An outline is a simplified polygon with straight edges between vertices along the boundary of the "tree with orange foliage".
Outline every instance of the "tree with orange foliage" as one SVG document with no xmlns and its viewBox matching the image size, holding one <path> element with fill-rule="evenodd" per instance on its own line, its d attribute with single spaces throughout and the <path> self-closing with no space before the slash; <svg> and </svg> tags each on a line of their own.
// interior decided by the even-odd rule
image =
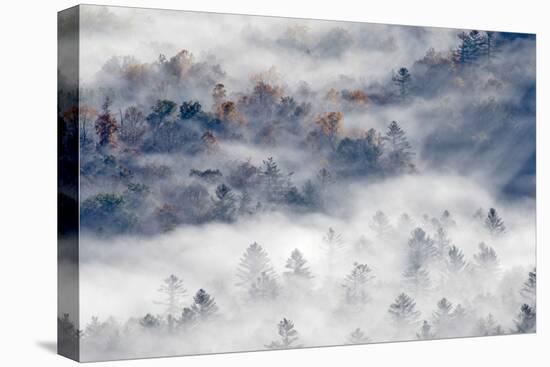
<svg viewBox="0 0 550 367">
<path fill-rule="evenodd" d="M 237 110 L 235 103 L 231 101 L 225 101 L 217 106 L 216 115 L 217 118 L 222 121 L 228 121 L 237 122 L 242 125 L 245 121 L 243 117 Z"/>
<path fill-rule="evenodd" d="M 118 123 L 115 117 L 111 115 L 110 108 L 112 101 L 108 96 L 102 106 L 102 112 L 98 117 L 95 122 L 95 129 L 99 139 L 98 144 L 101 147 L 112 146 L 116 146 L 116 134 L 119 129 Z"/>
<path fill-rule="evenodd" d="M 342 131 L 343 127 L 343 120 L 344 116 L 342 112 L 329 112 L 325 114 L 318 116 L 315 122 L 319 125 L 323 133 L 328 139 L 332 147 L 334 148 L 335 144 L 338 134 Z"/>
</svg>

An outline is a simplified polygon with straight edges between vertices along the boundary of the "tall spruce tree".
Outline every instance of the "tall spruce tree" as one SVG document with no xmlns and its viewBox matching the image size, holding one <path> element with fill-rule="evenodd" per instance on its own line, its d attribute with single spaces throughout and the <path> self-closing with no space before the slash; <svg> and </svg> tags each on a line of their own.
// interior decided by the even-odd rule
<svg viewBox="0 0 550 367">
<path fill-rule="evenodd" d="M 526 300 L 528 304 L 534 306 L 536 301 L 536 268 L 534 268 L 533 271 L 529 272 L 528 277 L 528 278 L 523 285 L 520 291 L 521 296 Z"/>
<path fill-rule="evenodd" d="M 237 210 L 236 200 L 235 196 L 232 191 L 226 184 L 221 184 L 216 187 L 215 194 L 215 198 L 212 199 L 213 203 L 213 217 L 218 220 L 226 222 L 232 222 L 235 218 Z"/>
<path fill-rule="evenodd" d="M 214 297 L 210 296 L 204 289 L 199 289 L 193 298 L 194 302 L 191 307 L 191 311 L 193 312 L 197 319 L 203 321 L 207 320 L 213 316 L 218 310 Z"/>
<path fill-rule="evenodd" d="M 117 133 L 119 129 L 119 124 L 116 119 L 111 113 L 110 108 L 112 101 L 108 96 L 104 102 L 102 106 L 102 111 L 98 116 L 95 122 L 95 129 L 98 136 L 98 147 L 102 148 L 109 146 L 113 147 L 116 146 L 117 140 Z"/>
<path fill-rule="evenodd" d="M 464 259 L 464 255 L 462 251 L 454 245 L 449 248 L 448 252 L 447 263 L 447 268 L 451 274 L 457 274 L 463 271 L 466 267 L 466 262 Z"/>
<path fill-rule="evenodd" d="M 491 235 L 496 236 L 504 234 L 506 230 L 506 228 L 503 221 L 494 208 L 490 208 L 485 221 L 485 226 Z"/>
<path fill-rule="evenodd" d="M 479 251 L 474 257 L 476 264 L 477 270 L 486 275 L 490 276 L 494 276 L 499 272 L 500 268 L 500 261 L 495 251 L 492 247 L 487 246 L 483 241 L 478 245 Z"/>
<path fill-rule="evenodd" d="M 248 247 L 241 258 L 237 271 L 238 286 L 244 288 L 250 296 L 262 299 L 272 296 L 276 296 L 276 274 L 273 268 L 267 253 L 259 244 L 255 242 Z"/>
<path fill-rule="evenodd" d="M 514 321 L 515 325 L 515 330 L 512 332 L 519 333 L 532 333 L 536 332 L 536 309 L 526 304 L 523 304 L 520 309 L 520 311 L 517 317 Z"/>
<path fill-rule="evenodd" d="M 351 272 L 346 276 L 342 285 L 345 290 L 346 300 L 348 304 L 355 305 L 365 304 L 369 299 L 369 293 L 368 284 L 374 277 L 371 270 L 367 264 L 360 264 L 356 262 Z"/>
<path fill-rule="evenodd" d="M 420 315 L 420 312 L 416 310 L 416 304 L 414 300 L 405 293 L 401 293 L 389 307 L 388 311 L 392 320 L 397 328 L 407 328 L 412 325 L 416 324 Z"/>
<path fill-rule="evenodd" d="M 372 218 L 371 222 L 370 222 L 369 226 L 375 233 L 378 238 L 385 238 L 391 234 L 392 228 L 389 221 L 388 217 L 382 211 L 378 210 Z"/>
<path fill-rule="evenodd" d="M 452 303 L 447 300 L 446 298 L 442 298 L 437 304 L 437 309 L 432 315 L 433 319 L 433 323 L 437 331 L 439 336 L 443 337 L 452 336 L 454 331 L 454 327 L 453 312 L 454 312 Z"/>
<path fill-rule="evenodd" d="M 411 79 L 411 75 L 408 69 L 402 66 L 397 72 L 393 74 L 392 79 L 393 82 L 396 86 L 398 90 L 399 96 L 401 99 L 405 99 L 409 95 L 410 89 Z"/>
<path fill-rule="evenodd" d="M 158 291 L 164 295 L 164 299 L 161 301 L 155 301 L 154 303 L 165 306 L 165 315 L 169 315 L 173 316 L 179 313 L 182 307 L 182 299 L 186 296 L 187 292 L 184 286 L 183 281 L 176 276 L 172 274 L 164 280 Z"/>
<path fill-rule="evenodd" d="M 389 126 L 387 131 L 383 139 L 387 142 L 386 147 L 390 168 L 391 170 L 395 171 L 412 170 L 414 167 L 412 161 L 414 154 L 412 147 L 407 138 L 405 132 L 396 121 L 392 121 Z"/>
</svg>

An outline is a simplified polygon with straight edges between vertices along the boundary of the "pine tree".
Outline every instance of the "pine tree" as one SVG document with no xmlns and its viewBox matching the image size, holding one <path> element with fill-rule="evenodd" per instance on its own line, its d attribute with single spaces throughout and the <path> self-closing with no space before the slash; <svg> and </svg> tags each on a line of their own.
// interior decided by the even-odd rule
<svg viewBox="0 0 550 367">
<path fill-rule="evenodd" d="M 392 121 L 389 126 L 384 138 L 383 138 L 388 144 L 386 145 L 390 167 L 392 170 L 399 171 L 406 169 L 413 169 L 412 158 L 414 155 L 412 148 L 406 137 L 405 131 L 402 129 L 396 121 Z"/>
<path fill-rule="evenodd" d="M 279 322 L 278 327 L 278 333 L 282 339 L 279 341 L 274 341 L 267 345 L 264 346 L 269 349 L 281 349 L 298 348 L 301 346 L 294 343 L 298 340 L 298 333 L 295 329 L 292 321 L 285 318 Z"/>
<path fill-rule="evenodd" d="M 466 267 L 466 263 L 464 259 L 464 255 L 460 249 L 453 244 L 448 251 L 447 264 L 448 270 L 453 274 L 457 274 L 463 271 Z"/>
<path fill-rule="evenodd" d="M 462 41 L 457 48 L 454 53 L 454 59 L 455 63 L 462 65 L 467 65 L 472 64 L 478 59 L 481 54 L 482 48 L 482 38 L 479 32 L 474 30 L 468 33 L 462 31 L 457 37 Z"/>
<path fill-rule="evenodd" d="M 388 311 L 395 325 L 399 328 L 405 328 L 415 324 L 417 322 L 420 315 L 420 312 L 416 310 L 416 304 L 414 300 L 405 293 L 401 293 L 389 307 Z"/>
<path fill-rule="evenodd" d="M 434 239 L 434 244 L 436 248 L 436 253 L 438 258 L 444 258 L 449 252 L 451 248 L 452 243 L 450 239 L 447 234 L 447 231 L 441 225 L 437 230 Z"/>
<path fill-rule="evenodd" d="M 494 208 L 490 208 L 490 209 L 487 216 L 485 220 L 485 226 L 490 233 L 491 235 L 496 236 L 504 234 L 506 230 L 504 223 L 497 213 L 497 212 Z"/>
<path fill-rule="evenodd" d="M 410 85 L 411 81 L 411 77 L 410 73 L 406 67 L 402 67 L 392 76 L 392 80 L 398 89 L 399 95 L 401 99 L 405 99 L 409 94 Z"/>
<path fill-rule="evenodd" d="M 536 268 L 534 268 L 532 272 L 529 272 L 528 277 L 521 290 L 520 289 L 520 293 L 524 299 L 528 302 L 529 305 L 535 305 L 536 297 Z"/>
<path fill-rule="evenodd" d="M 262 178 L 264 188 L 267 202 L 277 203 L 282 201 L 284 197 L 285 186 L 286 182 L 278 166 L 278 165 L 272 157 L 267 158 L 269 159 L 263 161 L 263 168 L 260 174 Z"/>
<path fill-rule="evenodd" d="M 318 209 L 323 206 L 322 197 L 320 189 L 310 180 L 307 180 L 302 189 L 303 194 L 303 198 L 305 205 L 312 209 Z"/>
<path fill-rule="evenodd" d="M 500 262 L 497 255 L 495 251 L 492 247 L 487 246 L 483 241 L 478 246 L 480 251 L 476 254 L 474 256 L 478 270 L 479 270 L 485 274 L 492 276 L 496 275 L 499 271 L 500 267 Z"/>
<path fill-rule="evenodd" d="M 476 335 L 483 336 L 489 336 L 500 335 L 504 333 L 502 328 L 496 321 L 492 314 L 488 314 L 486 318 L 480 318 L 477 323 L 475 331 Z"/>
<path fill-rule="evenodd" d="M 518 315 L 517 319 L 514 321 L 516 328 L 513 332 L 518 333 L 532 333 L 536 332 L 536 309 L 526 304 L 523 304 Z"/>
<path fill-rule="evenodd" d="M 441 216 L 440 221 L 441 225 L 444 229 L 448 229 L 456 226 L 456 223 L 451 214 L 448 210 L 444 210 L 444 211 Z"/>
<path fill-rule="evenodd" d="M 434 242 L 426 233 L 422 228 L 419 227 L 411 232 L 411 237 L 408 241 L 408 261 L 410 266 L 413 267 L 419 268 L 423 267 L 436 256 L 437 252 Z"/>
<path fill-rule="evenodd" d="M 372 220 L 369 225 L 369 226 L 375 233 L 378 238 L 386 238 L 390 234 L 392 229 L 388 218 L 382 211 L 378 210 L 372 218 Z"/>
<path fill-rule="evenodd" d="M 431 281 L 429 272 L 427 271 L 425 267 L 413 264 L 409 264 L 409 265 L 403 273 L 404 282 L 408 290 L 412 292 L 414 295 L 418 295 L 420 293 L 429 289 L 431 285 Z"/>
<path fill-rule="evenodd" d="M 344 245 L 344 242 L 341 234 L 337 233 L 333 228 L 329 227 L 327 234 L 323 238 L 323 247 L 329 254 L 333 254 L 342 249 Z"/>
<path fill-rule="evenodd" d="M 307 262 L 303 255 L 298 249 L 294 249 L 291 254 L 291 256 L 287 259 L 285 267 L 290 270 L 284 273 L 288 277 L 296 279 L 307 280 L 314 278 L 309 268 L 306 266 Z"/>
<path fill-rule="evenodd" d="M 252 204 L 252 200 L 248 191 L 243 191 L 240 197 L 238 211 L 239 215 L 250 215 L 254 214 L 255 210 Z"/>
<path fill-rule="evenodd" d="M 182 306 L 182 299 L 186 296 L 187 292 L 183 285 L 183 281 L 174 275 L 170 275 L 168 278 L 164 279 L 164 284 L 157 290 L 165 296 L 165 299 L 161 301 L 156 301 L 153 303 L 166 306 L 165 315 L 176 315 L 180 310 Z"/>
<path fill-rule="evenodd" d="M 248 247 L 240 261 L 237 273 L 239 281 L 237 285 L 245 289 L 249 295 L 254 299 L 272 299 L 276 297 L 278 293 L 278 287 L 276 279 L 276 274 L 272 266 L 268 256 L 264 249 L 258 243 L 253 243 Z"/>
<path fill-rule="evenodd" d="M 484 49 L 486 57 L 487 57 L 487 62 L 490 64 L 497 56 L 499 51 L 497 39 L 498 32 L 486 31 L 485 45 Z"/>
<path fill-rule="evenodd" d="M 147 313 L 143 318 L 139 320 L 139 323 L 143 328 L 148 329 L 156 329 L 160 328 L 161 325 L 160 318 L 151 314 Z"/>
<path fill-rule="evenodd" d="M 433 322 L 440 337 L 448 336 L 452 336 L 453 332 L 453 305 L 446 298 L 442 298 L 437 304 L 437 310 L 433 314 Z"/>
<path fill-rule="evenodd" d="M 415 334 L 417 335 L 417 339 L 422 340 L 428 340 L 433 339 L 435 338 L 435 334 L 431 332 L 431 326 L 428 322 L 427 320 L 424 320 L 419 333 Z"/>
<path fill-rule="evenodd" d="M 372 271 L 367 264 L 360 264 L 356 262 L 352 271 L 345 278 L 343 285 L 346 292 L 346 301 L 350 304 L 354 305 L 361 304 L 365 304 L 369 299 L 368 283 L 374 278 Z"/>
<path fill-rule="evenodd" d="M 226 222 L 231 222 L 235 219 L 235 215 L 237 210 L 236 204 L 236 200 L 235 196 L 232 191 L 226 184 L 221 184 L 217 186 L 215 193 L 215 198 L 212 199 L 214 204 L 213 213 L 213 217 L 218 220 Z"/>
<path fill-rule="evenodd" d="M 110 147 L 116 146 L 116 134 L 119 129 L 119 125 L 115 117 L 111 115 L 110 108 L 112 101 L 108 96 L 104 102 L 102 106 L 102 112 L 98 116 L 95 122 L 95 129 L 98 136 L 98 146 L 101 147 L 112 146 Z"/>
<path fill-rule="evenodd" d="M 193 298 L 194 303 L 191 307 L 191 311 L 196 315 L 197 319 L 204 321 L 212 317 L 218 310 L 218 308 L 213 297 L 212 297 L 203 289 L 199 289 Z"/>
<path fill-rule="evenodd" d="M 370 340 L 360 328 L 356 328 L 353 332 L 351 332 L 347 338 L 347 343 L 350 344 L 362 344 L 370 342 Z"/>
</svg>

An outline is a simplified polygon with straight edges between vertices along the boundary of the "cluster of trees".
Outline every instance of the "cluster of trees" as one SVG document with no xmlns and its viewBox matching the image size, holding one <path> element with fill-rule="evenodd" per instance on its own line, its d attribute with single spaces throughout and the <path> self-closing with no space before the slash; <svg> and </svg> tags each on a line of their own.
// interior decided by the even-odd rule
<svg viewBox="0 0 550 367">
<path fill-rule="evenodd" d="M 500 260 L 495 249 L 481 242 L 471 261 L 467 260 L 461 249 L 454 244 L 447 232 L 459 226 L 450 212 L 446 209 L 439 218 L 422 217 L 423 226 L 433 233 L 433 237 L 424 229 L 413 224 L 413 219 L 404 213 L 398 220 L 399 231 L 409 226 L 413 228 L 405 244 L 405 259 L 399 283 L 401 291 L 387 307 L 385 327 L 392 336 L 381 339 L 375 335 L 367 335 L 361 327 L 352 328 L 344 338 L 336 343 L 358 344 L 381 340 L 431 339 L 464 336 L 497 335 L 511 333 L 531 333 L 536 331 L 536 269 L 530 271 L 517 295 L 521 302 L 509 320 L 500 320 L 475 302 L 482 302 L 477 297 L 485 297 L 496 288 L 501 270 Z M 327 297 L 341 299 L 335 309 L 325 310 L 335 317 L 339 314 L 358 323 L 364 322 L 362 315 L 380 307 L 380 291 L 387 286 L 376 282 L 377 274 L 371 266 L 357 261 L 352 264 L 347 274 L 342 275 L 334 260 L 344 251 L 348 251 L 345 258 L 363 258 L 359 255 L 366 250 L 372 260 L 372 242 L 363 238 L 350 246 L 334 228 L 329 228 L 319 245 L 328 263 L 319 274 L 314 274 L 303 252 L 297 248 L 291 251 L 284 265 L 284 273 L 278 274 L 265 248 L 255 242 L 246 248 L 237 265 L 235 289 L 231 294 L 245 309 L 264 308 L 282 302 L 304 306 Z M 153 302 L 163 308 L 162 314 L 148 313 L 140 318 L 131 318 L 122 326 L 113 319 L 101 321 L 94 316 L 83 331 L 76 330 L 66 315 L 59 320 L 60 333 L 71 340 L 82 340 L 96 348 L 115 348 L 120 339 L 132 335 L 152 335 L 173 337 L 198 335 L 205 330 L 212 330 L 230 319 L 242 317 L 229 305 L 217 305 L 214 297 L 203 289 L 198 289 L 187 306 L 188 294 L 182 279 L 175 275 L 169 275 L 158 288 L 161 298 Z M 306 345 L 290 319 L 285 317 L 276 325 L 279 338 L 262 344 L 266 349 L 296 348 Z M 475 222 L 486 231 L 486 235 L 497 243 L 507 233 L 504 222 L 495 209 L 491 207 L 483 218 L 479 216 L 479 210 L 474 214 Z M 388 217 L 380 210 L 373 215 L 369 226 L 378 242 L 383 243 L 398 236 Z M 433 294 L 450 293 L 457 297 L 471 284 L 476 284 L 477 292 L 467 291 L 471 299 L 464 295 L 461 303 L 454 304 L 446 297 L 439 298 L 433 307 L 431 315 L 419 309 L 416 299 L 433 299 Z M 502 318 L 502 310 L 495 313 Z M 255 348 L 262 346 L 254 344 L 249 346 Z"/>
</svg>

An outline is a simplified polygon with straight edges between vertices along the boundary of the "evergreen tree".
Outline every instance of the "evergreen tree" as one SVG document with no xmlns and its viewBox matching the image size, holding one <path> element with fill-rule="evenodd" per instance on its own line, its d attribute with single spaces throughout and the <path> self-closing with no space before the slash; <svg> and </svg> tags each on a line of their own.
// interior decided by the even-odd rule
<svg viewBox="0 0 550 367">
<path fill-rule="evenodd" d="M 238 211 L 239 215 L 250 215 L 254 214 L 255 210 L 252 204 L 252 200 L 247 190 L 243 191 L 240 197 Z"/>
<path fill-rule="evenodd" d="M 317 209 L 322 207 L 322 198 L 321 193 L 319 189 L 311 180 L 307 180 L 303 187 L 303 199 L 306 206 L 312 209 Z"/>
<path fill-rule="evenodd" d="M 444 258 L 449 252 L 451 248 L 452 243 L 450 239 L 447 234 L 447 231 L 441 225 L 437 230 L 434 239 L 434 244 L 436 248 L 436 254 L 438 258 Z"/>
<path fill-rule="evenodd" d="M 468 65 L 472 64 L 480 57 L 482 49 L 482 44 L 483 40 L 479 32 L 474 30 L 468 33 L 462 31 L 458 36 L 461 42 L 457 48 L 454 53 L 454 60 L 456 64 L 463 65 Z"/>
<path fill-rule="evenodd" d="M 532 333 L 536 332 L 536 309 L 533 308 L 526 304 L 523 304 L 518 315 L 517 319 L 514 321 L 516 328 L 513 332 L 518 333 Z"/>
<path fill-rule="evenodd" d="M 409 94 L 410 87 L 411 81 L 411 77 L 410 73 L 406 67 L 402 67 L 392 76 L 392 80 L 398 89 L 399 95 L 401 99 L 405 99 Z"/>
<path fill-rule="evenodd" d="M 116 140 L 116 134 L 119 129 L 119 125 L 115 117 L 111 115 L 110 108 L 112 101 L 108 96 L 104 102 L 102 106 L 102 112 L 98 116 L 95 122 L 95 129 L 98 136 L 98 146 L 100 147 L 115 146 L 117 141 Z"/>
<path fill-rule="evenodd" d="M 386 238 L 390 234 L 392 229 L 388 218 L 382 211 L 378 210 L 372 218 L 372 220 L 369 225 L 369 226 L 375 233 L 378 238 Z"/>
<path fill-rule="evenodd" d="M 415 334 L 417 335 L 417 339 L 422 340 L 428 340 L 433 339 L 435 338 L 435 334 L 431 332 L 431 327 L 427 320 L 424 320 L 419 333 Z"/>
<path fill-rule="evenodd" d="M 448 270 L 453 274 L 457 274 L 464 270 L 466 266 L 466 263 L 464 259 L 464 255 L 460 249 L 453 244 L 448 251 L 447 264 Z"/>
<path fill-rule="evenodd" d="M 152 111 L 146 118 L 147 122 L 150 124 L 153 129 L 157 129 L 164 123 L 172 119 L 176 115 L 177 109 L 177 105 L 175 102 L 168 100 L 157 100 L 156 104 L 152 107 Z"/>
<path fill-rule="evenodd" d="M 388 310 L 391 318 L 395 325 L 399 328 L 407 328 L 412 325 L 416 324 L 420 315 L 420 312 L 416 310 L 416 304 L 414 300 L 405 293 L 401 293 L 390 306 Z"/>
<path fill-rule="evenodd" d="M 139 320 L 139 323 L 143 328 L 148 329 L 156 329 L 160 328 L 161 324 L 160 318 L 151 314 L 147 313 L 143 318 Z"/>
<path fill-rule="evenodd" d="M 400 171 L 406 169 L 412 169 L 413 167 L 412 158 L 414 155 L 412 148 L 406 137 L 405 131 L 402 129 L 396 121 L 392 121 L 385 135 L 384 139 L 387 143 L 386 145 L 389 163 L 391 170 Z"/>
<path fill-rule="evenodd" d="M 264 193 L 266 196 L 266 200 L 269 202 L 277 203 L 282 201 L 284 197 L 285 193 L 285 186 L 287 182 L 283 176 L 278 166 L 278 165 L 272 157 L 267 158 L 269 159 L 263 161 L 263 168 L 260 174 L 263 182 Z"/>
<path fill-rule="evenodd" d="M 440 220 L 441 226 L 445 229 L 446 229 L 457 226 L 456 225 L 456 223 L 451 214 L 448 210 L 444 210 L 444 211 L 441 216 Z"/>
<path fill-rule="evenodd" d="M 347 339 L 347 343 L 350 344 L 362 344 L 370 342 L 370 340 L 360 328 L 356 328 L 353 332 L 350 333 Z"/>
<path fill-rule="evenodd" d="M 497 255 L 495 251 L 492 247 L 487 246 L 483 241 L 478 246 L 480 251 L 476 254 L 474 256 L 478 270 L 488 275 L 492 276 L 496 275 L 499 271 L 500 267 L 500 262 Z"/>
<path fill-rule="evenodd" d="M 434 242 L 426 233 L 422 228 L 419 227 L 411 232 L 411 237 L 408 241 L 408 262 L 411 267 L 420 268 L 424 266 L 436 256 L 437 252 Z"/>
<path fill-rule="evenodd" d="M 532 272 L 529 272 L 528 277 L 521 290 L 520 289 L 520 293 L 524 299 L 528 302 L 529 305 L 535 305 L 536 299 L 536 268 L 534 268 Z"/>
<path fill-rule="evenodd" d="M 500 335 L 504 333 L 502 327 L 497 323 L 492 314 L 488 314 L 486 318 L 480 318 L 476 325 L 475 331 L 476 335 L 483 336 L 489 336 Z"/>
<path fill-rule="evenodd" d="M 214 204 L 213 211 L 213 217 L 218 220 L 226 222 L 231 222 L 235 219 L 235 215 L 237 210 L 236 204 L 236 200 L 235 196 L 232 191 L 226 184 L 221 184 L 217 186 L 215 193 L 215 198 L 212 199 Z"/>
<path fill-rule="evenodd" d="M 199 289 L 193 298 L 194 303 L 191 307 L 191 311 L 193 312 L 197 319 L 204 321 L 212 317 L 218 310 L 218 308 L 213 297 L 212 297 L 203 289 Z"/>
<path fill-rule="evenodd" d="M 344 242 L 341 234 L 337 233 L 333 228 L 329 228 L 327 233 L 323 238 L 321 248 L 326 251 L 327 258 L 328 262 L 328 273 L 329 277 L 332 276 L 333 269 L 336 262 L 336 259 L 341 250 L 344 248 Z"/>
<path fill-rule="evenodd" d="M 189 101 L 184 101 L 180 107 L 180 111 L 179 115 L 180 119 L 185 120 L 190 119 L 194 117 L 201 112 L 202 107 L 200 103 L 196 101 L 197 102 Z"/>
<path fill-rule="evenodd" d="M 418 295 L 420 293 L 429 289 L 431 285 L 431 282 L 429 273 L 424 266 L 419 266 L 414 264 L 410 264 L 403 273 L 404 282 L 408 290 L 412 292 L 414 295 Z"/>
<path fill-rule="evenodd" d="M 499 50 L 498 46 L 497 37 L 498 33 L 496 32 L 490 31 L 486 31 L 485 45 L 484 50 L 487 60 L 489 64 L 497 57 Z"/>
<path fill-rule="evenodd" d="M 183 281 L 174 275 L 170 275 L 168 278 L 164 279 L 164 282 L 158 290 L 158 292 L 162 293 L 165 297 L 165 299 L 161 301 L 155 301 L 155 303 L 161 305 L 166 306 L 165 315 L 176 315 L 180 310 L 182 306 L 182 299 L 186 296 L 187 292 L 183 285 Z"/>
<path fill-rule="evenodd" d="M 343 285 L 346 292 L 346 301 L 350 304 L 354 305 L 366 303 L 369 299 L 368 283 L 374 278 L 372 271 L 367 264 L 360 264 L 356 262 L 352 271 L 345 278 Z"/>
<path fill-rule="evenodd" d="M 282 339 L 279 341 L 274 341 L 267 345 L 264 346 L 269 349 L 281 349 L 298 348 L 301 346 L 294 343 L 299 340 L 298 333 L 295 329 L 292 321 L 285 318 L 279 322 L 278 327 L 278 333 Z"/>
<path fill-rule="evenodd" d="M 439 336 L 444 337 L 448 336 L 452 336 L 454 331 L 453 328 L 453 311 L 453 305 L 446 298 L 442 298 L 437 304 L 437 310 L 433 314 L 433 322 L 435 326 Z"/>
<path fill-rule="evenodd" d="M 237 273 L 239 281 L 237 285 L 245 289 L 249 295 L 254 299 L 270 299 L 275 297 L 278 293 L 278 288 L 276 280 L 276 275 L 268 256 L 264 249 L 258 243 L 253 243 L 248 247 L 240 261 Z"/>
<path fill-rule="evenodd" d="M 494 208 L 490 208 L 490 209 L 487 216 L 485 220 L 485 226 L 492 236 L 497 236 L 505 233 L 506 229 L 504 223 L 497 213 L 497 212 Z"/>
<path fill-rule="evenodd" d="M 313 278 L 310 269 L 306 266 L 307 262 L 302 253 L 298 249 L 294 249 L 291 254 L 291 256 L 287 259 L 285 267 L 290 270 L 284 273 L 288 277 L 298 279 L 308 280 Z"/>
</svg>

